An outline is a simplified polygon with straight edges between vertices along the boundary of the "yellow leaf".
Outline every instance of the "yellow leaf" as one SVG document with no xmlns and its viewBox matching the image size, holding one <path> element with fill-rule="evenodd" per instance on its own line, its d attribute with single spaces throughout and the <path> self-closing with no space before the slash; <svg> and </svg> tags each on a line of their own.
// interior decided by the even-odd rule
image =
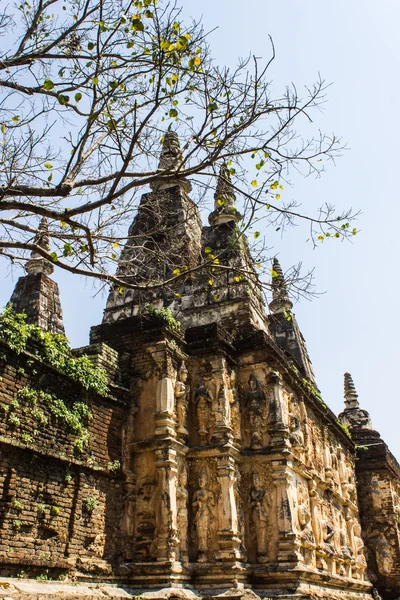
<svg viewBox="0 0 400 600">
<path fill-rule="evenodd" d="M 281 196 L 280 194 L 276 194 L 275 196 L 276 200 L 280 200 Z"/>
<path fill-rule="evenodd" d="M 183 34 L 183 38 L 184 37 L 189 40 L 193 37 L 191 35 L 186 33 L 187 34 Z"/>
<path fill-rule="evenodd" d="M 324 239 L 325 238 L 321 235 L 317 237 L 318 241 L 323 241 Z"/>
<path fill-rule="evenodd" d="M 217 258 L 213 260 L 213 263 L 216 264 L 220 264 L 220 262 L 218 258 Z"/>
<path fill-rule="evenodd" d="M 175 297 L 180 298 L 181 296 L 181 294 L 179 293 L 175 293 Z"/>
<path fill-rule="evenodd" d="M 174 44 L 170 44 L 169 48 L 168 49 L 169 51 L 173 51 L 175 49 L 175 45 Z"/>
<path fill-rule="evenodd" d="M 60 226 L 61 228 L 65 228 L 67 227 L 67 223 L 63 221 L 60 222 Z"/>
<path fill-rule="evenodd" d="M 121 287 L 118 288 L 118 292 L 119 294 L 123 294 L 125 290 L 125 288 L 121 286 Z"/>
<path fill-rule="evenodd" d="M 199 56 L 196 56 L 194 60 L 194 65 L 198 66 L 199 65 L 201 64 L 201 60 Z"/>
<path fill-rule="evenodd" d="M 357 230 L 355 227 L 352 231 L 352 234 L 355 235 L 357 234 Z"/>
<path fill-rule="evenodd" d="M 235 276 L 234 279 L 235 282 L 239 282 L 241 281 L 241 277 L 239 276 Z"/>
<path fill-rule="evenodd" d="M 173 274 L 177 276 L 178 274 L 179 276 L 181 272 L 179 268 L 175 268 L 177 269 L 174 269 Z"/>
<path fill-rule="evenodd" d="M 260 235 L 260 232 L 256 231 L 253 235 L 256 240 Z"/>
<path fill-rule="evenodd" d="M 1 132 L 4 134 L 6 130 L 6 125 L 3 123 L 1 126 Z"/>
<path fill-rule="evenodd" d="M 280 183 L 279 188 L 280 190 L 284 190 L 283 184 L 282 186 Z"/>
<path fill-rule="evenodd" d="M 210 280 L 209 278 L 208 283 L 211 287 L 212 286 L 214 282 L 211 278 Z"/>
<path fill-rule="evenodd" d="M 119 246 L 119 245 L 116 241 L 113 245 L 113 246 L 116 250 Z"/>
<path fill-rule="evenodd" d="M 254 179 L 251 183 L 252 188 L 253 187 L 257 187 L 258 185 L 257 181 L 255 180 Z"/>
<path fill-rule="evenodd" d="M 278 277 L 278 273 L 275 270 L 271 269 L 270 268 L 271 277 L 274 278 Z"/>
</svg>

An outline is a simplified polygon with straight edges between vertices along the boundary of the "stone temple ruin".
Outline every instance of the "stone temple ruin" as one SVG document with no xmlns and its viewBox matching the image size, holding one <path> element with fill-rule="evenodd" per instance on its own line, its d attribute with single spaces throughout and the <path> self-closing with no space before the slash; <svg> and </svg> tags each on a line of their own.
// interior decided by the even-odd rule
<svg viewBox="0 0 400 600">
<path fill-rule="evenodd" d="M 19 350 L 6 339 L 0 339 L 0 588 L 5 577 L 47 578 L 116 585 L 127 594 L 161 597 L 168 588 L 182 594 L 214 597 L 247 594 L 268 598 L 365 600 L 372 597 L 393 600 L 400 597 L 400 467 L 359 403 L 351 375 L 345 373 L 345 407 L 338 419 L 321 399 L 303 337 L 295 317 L 286 318 L 292 306 L 280 264 L 274 260 L 273 297 L 267 315 L 247 245 L 233 236 L 239 216 L 227 169 L 222 169 L 208 226 L 203 227 L 197 207 L 190 198 L 190 182 L 182 179 L 160 181 L 142 200 L 120 260 L 118 274 L 122 279 L 157 283 L 177 269 L 194 268 L 210 249 L 227 268 L 211 272 L 203 268 L 166 286 L 145 291 L 111 289 L 102 324 L 91 329 L 89 346 L 74 351 L 74 357 L 88 355 L 95 366 L 105 368 L 110 381 L 108 391 L 99 393 L 65 368 L 58 368 L 45 352 L 37 352 L 40 336 Z M 51 278 L 52 266 L 38 255 L 33 255 L 11 298 L 12 307 L 45 332 L 64 333 L 58 286 Z M 181 159 L 177 135 L 169 131 L 165 137 L 159 169 L 169 169 Z M 50 245 L 43 220 L 38 240 L 45 248 Z M 143 257 L 143 245 L 154 249 L 154 260 Z M 86 411 L 85 431 L 74 421 Z"/>
</svg>

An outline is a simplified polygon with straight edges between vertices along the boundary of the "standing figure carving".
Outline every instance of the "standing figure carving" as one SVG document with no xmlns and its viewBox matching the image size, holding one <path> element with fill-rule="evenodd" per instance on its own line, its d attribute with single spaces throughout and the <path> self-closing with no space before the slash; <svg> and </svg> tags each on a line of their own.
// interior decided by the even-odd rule
<svg viewBox="0 0 400 600">
<path fill-rule="evenodd" d="M 298 510 L 298 520 L 300 531 L 301 529 L 300 538 L 304 561 L 307 566 L 314 566 L 315 548 L 316 548 L 315 539 L 312 527 L 311 511 L 310 510 L 307 498 L 300 496 Z"/>
<path fill-rule="evenodd" d="M 210 413 L 213 400 L 213 395 L 210 389 L 202 385 L 201 387 L 197 388 L 195 394 L 197 416 L 199 429 L 198 430 L 200 441 L 200 445 L 202 446 L 207 444 L 209 440 Z"/>
<path fill-rule="evenodd" d="M 188 437 L 187 423 L 188 401 L 190 387 L 186 384 L 188 373 L 184 362 L 183 361 L 178 373 L 178 378 L 176 382 L 175 389 L 176 408 L 177 418 L 177 433 L 184 437 Z"/>
<path fill-rule="evenodd" d="M 178 478 L 177 495 L 177 526 L 179 539 L 178 558 L 181 562 L 188 562 L 188 502 L 187 479 L 187 474 L 186 467 L 183 466 Z"/>
<path fill-rule="evenodd" d="M 260 384 L 260 383 L 252 372 L 248 381 L 248 389 L 246 397 L 249 417 L 250 433 L 250 444 L 251 448 L 256 449 L 262 448 L 262 433 L 263 411 L 265 403 L 265 396 Z"/>
<path fill-rule="evenodd" d="M 207 488 L 208 480 L 207 472 L 202 471 L 199 476 L 199 489 L 194 493 L 192 505 L 195 514 L 194 518 L 194 522 L 196 530 L 198 553 L 198 562 L 206 562 L 208 558 L 209 540 L 211 528 L 211 524 L 214 519 L 213 510 L 215 503 L 213 492 Z"/>
<path fill-rule="evenodd" d="M 156 539 L 156 509 L 155 505 L 156 499 L 156 483 L 154 479 L 150 477 L 144 477 L 140 482 L 136 505 L 136 509 L 137 513 L 136 518 L 137 522 L 136 531 L 136 550 L 139 555 L 154 555 L 156 548 L 155 537 Z"/>
<path fill-rule="evenodd" d="M 362 580 L 363 574 L 367 567 L 367 563 L 364 554 L 364 544 L 363 540 L 361 536 L 361 527 L 358 521 L 355 520 L 353 528 L 354 557 L 356 562 L 354 575 Z"/>
<path fill-rule="evenodd" d="M 302 424 L 301 419 L 299 415 L 299 408 L 298 401 L 296 397 L 292 397 L 291 404 L 291 408 L 289 416 L 290 424 L 290 436 L 289 438 L 293 448 L 299 451 L 303 450 L 304 446 L 304 434 L 302 428 Z"/>
<path fill-rule="evenodd" d="M 238 392 L 236 388 L 236 376 L 233 370 L 230 377 L 231 395 L 231 404 L 230 408 L 231 416 L 231 421 L 234 439 L 238 441 L 241 439 L 241 416 L 240 407 L 239 396 Z"/>
<path fill-rule="evenodd" d="M 259 474 L 255 471 L 251 474 L 251 486 L 248 497 L 248 506 L 250 513 L 251 521 L 254 528 L 256 541 L 257 553 L 257 561 L 263 563 L 267 561 L 268 557 L 270 538 L 270 528 L 269 509 L 271 505 L 271 499 L 269 493 L 261 486 Z"/>
</svg>

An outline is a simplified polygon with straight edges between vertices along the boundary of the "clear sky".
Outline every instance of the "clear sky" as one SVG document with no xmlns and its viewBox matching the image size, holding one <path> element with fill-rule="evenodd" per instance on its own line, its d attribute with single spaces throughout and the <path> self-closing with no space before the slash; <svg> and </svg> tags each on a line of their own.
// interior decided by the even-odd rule
<svg viewBox="0 0 400 600">
<path fill-rule="evenodd" d="M 253 0 L 247 3 L 237 0 L 182 0 L 185 17 L 202 17 L 206 29 L 219 28 L 209 36 L 214 55 L 219 63 L 235 66 L 238 56 L 254 55 L 269 59 L 268 33 L 273 37 L 277 56 L 269 74 L 277 94 L 293 81 L 299 88 L 316 80 L 318 73 L 332 84 L 323 113 L 315 124 L 328 133 L 342 135 L 349 148 L 334 166 L 329 164 L 321 179 L 292 179 L 293 187 L 284 191 L 305 205 L 315 206 L 326 201 L 342 208 L 351 206 L 363 212 L 355 226 L 360 230 L 353 243 L 328 241 L 315 251 L 307 241 L 307 231 L 301 227 L 290 230 L 283 236 L 275 232 L 265 232 L 268 244 L 274 247 L 284 268 L 301 260 L 307 268 L 315 267 L 315 281 L 318 291 L 326 293 L 310 302 L 305 300 L 295 306 L 296 316 L 306 340 L 318 383 L 325 400 L 337 414 L 343 409 L 343 372 L 352 372 L 362 407 L 370 412 L 374 426 L 381 434 L 394 454 L 400 459 L 400 436 L 397 431 L 400 418 L 398 382 L 400 325 L 396 310 L 400 291 L 396 276 L 400 251 L 399 233 L 400 209 L 397 174 L 399 167 L 398 146 L 400 137 L 397 113 L 400 94 L 400 51 L 398 27 L 400 20 L 400 3 L 396 0 L 338 0 L 334 2 L 281 0 Z M 65 273 L 54 277 L 59 281 L 67 334 L 73 346 L 86 345 L 90 326 L 100 322 L 106 298 L 92 287 L 91 283 Z M 20 271 L 9 275 L 5 263 L 0 263 L 4 277 L 0 292 L 0 305 L 7 303 Z"/>
</svg>

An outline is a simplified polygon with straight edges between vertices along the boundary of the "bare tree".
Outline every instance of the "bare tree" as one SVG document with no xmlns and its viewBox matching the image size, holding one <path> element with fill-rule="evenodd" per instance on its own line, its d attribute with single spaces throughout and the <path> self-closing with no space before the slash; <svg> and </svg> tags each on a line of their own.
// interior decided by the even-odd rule
<svg viewBox="0 0 400 600">
<path fill-rule="evenodd" d="M 267 72 L 276 54 L 271 40 L 271 58 L 263 67 L 255 57 L 240 61 L 236 69 L 220 68 L 213 62 L 201 23 L 184 23 L 177 5 L 155 0 L 28 0 L 6 8 L 1 18 L 0 73 L 0 122 L 1 132 L 0 247 L 3 257 L 14 263 L 28 261 L 32 250 L 63 269 L 131 288 L 148 287 L 147 281 L 124 281 L 114 274 L 120 246 L 127 240 L 126 227 L 137 211 L 139 194 L 145 186 L 186 178 L 197 184 L 199 204 L 209 188 L 214 189 L 220 165 L 226 165 L 237 196 L 241 198 L 243 218 L 237 233 L 243 236 L 261 217 L 271 226 L 283 228 L 301 218 L 309 222 L 312 241 L 331 236 L 346 237 L 356 233 L 350 226 L 351 210 L 337 216 L 333 206 L 323 206 L 315 216 L 302 211 L 295 203 L 283 204 L 280 191 L 293 168 L 305 175 L 321 173 L 324 158 L 333 159 L 341 152 L 341 140 L 321 134 L 306 139 L 295 132 L 298 120 L 311 123 L 311 113 L 324 102 L 326 87 L 321 78 L 301 96 L 293 85 L 279 98 L 272 98 Z M 170 125 L 180 135 L 183 159 L 169 168 L 160 171 L 157 164 L 164 133 Z M 49 223 L 50 250 L 40 245 L 39 222 L 45 216 Z M 264 248 L 258 248 L 258 261 L 265 259 Z M 215 268 L 224 268 L 213 258 Z"/>
</svg>

